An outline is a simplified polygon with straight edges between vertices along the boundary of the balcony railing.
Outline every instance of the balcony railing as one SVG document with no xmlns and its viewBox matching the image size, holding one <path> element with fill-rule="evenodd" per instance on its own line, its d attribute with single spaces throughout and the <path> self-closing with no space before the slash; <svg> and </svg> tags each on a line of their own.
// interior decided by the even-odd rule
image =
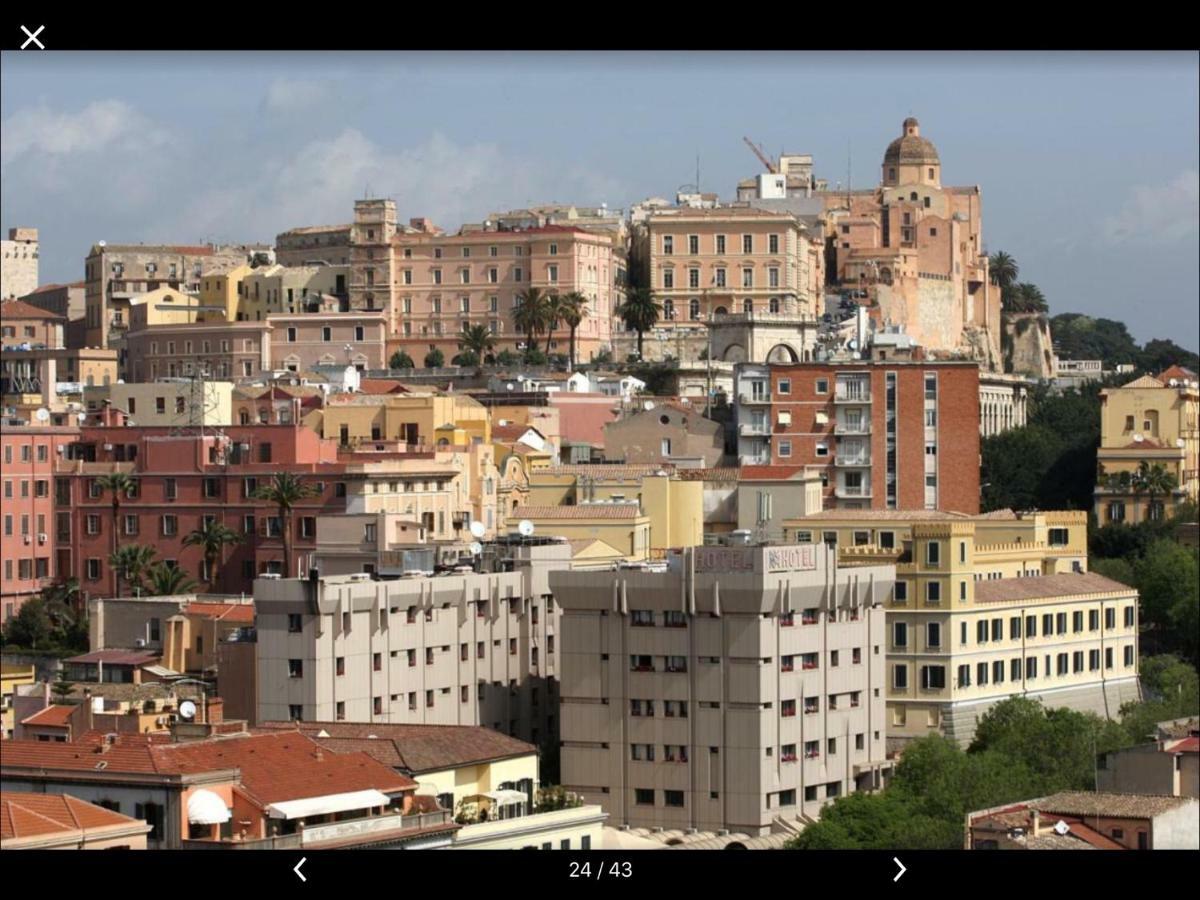
<svg viewBox="0 0 1200 900">
<path fill-rule="evenodd" d="M 770 404 L 771 400 L 770 395 L 765 392 L 753 392 L 749 394 L 744 393 L 739 394 L 739 402 L 743 404 L 752 405 L 765 405 Z"/>
<path fill-rule="evenodd" d="M 770 426 L 768 422 L 743 423 L 739 427 L 739 435 L 744 436 L 753 437 L 757 436 L 766 437 L 770 436 Z"/>
<path fill-rule="evenodd" d="M 844 390 L 839 387 L 836 391 L 834 397 L 835 403 L 854 404 L 863 404 L 872 402 L 869 390 Z"/>
<path fill-rule="evenodd" d="M 835 465 L 841 467 L 868 467 L 872 464 L 869 454 L 855 454 L 839 455 L 835 458 Z"/>
<path fill-rule="evenodd" d="M 851 498 L 855 499 L 862 498 L 870 498 L 872 495 L 872 488 L 868 485 L 856 487 L 838 486 L 835 490 L 835 496 L 839 498 Z"/>
<path fill-rule="evenodd" d="M 870 421 L 865 419 L 863 420 L 851 422 L 839 421 L 835 423 L 834 431 L 835 435 L 865 435 L 871 433 Z"/>
</svg>

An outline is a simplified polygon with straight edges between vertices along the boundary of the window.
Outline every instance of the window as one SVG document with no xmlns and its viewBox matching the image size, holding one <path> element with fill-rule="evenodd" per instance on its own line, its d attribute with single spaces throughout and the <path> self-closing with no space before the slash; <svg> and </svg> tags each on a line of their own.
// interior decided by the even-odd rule
<svg viewBox="0 0 1200 900">
<path fill-rule="evenodd" d="M 837 667 L 839 664 L 839 650 L 831 650 L 830 653 L 830 668 Z"/>
<path fill-rule="evenodd" d="M 635 789 L 635 804 L 642 805 L 654 805 L 655 801 L 654 795 L 655 793 L 653 789 Z"/>
<path fill-rule="evenodd" d="M 1032 680 L 1037 678 L 1038 670 L 1037 658 L 1033 656 L 1026 658 L 1026 671 L 1025 676 L 1027 680 Z"/>
<path fill-rule="evenodd" d="M 654 668 L 652 656 L 647 655 L 630 655 L 630 670 L 637 672 L 653 672 Z"/>
<path fill-rule="evenodd" d="M 896 581 L 894 588 L 894 600 L 898 603 L 907 603 L 908 583 L 905 581 Z"/>
<path fill-rule="evenodd" d="M 927 582 L 926 603 L 935 605 L 940 603 L 940 593 L 941 583 L 936 581 Z"/>
<path fill-rule="evenodd" d="M 783 700 L 781 703 L 781 717 L 795 717 L 796 711 L 795 700 Z"/>
<path fill-rule="evenodd" d="M 907 623 L 903 622 L 893 622 L 893 648 L 907 648 Z"/>
<path fill-rule="evenodd" d="M 335 672 L 337 676 L 345 676 L 345 657 L 336 657 L 335 664 Z"/>
<path fill-rule="evenodd" d="M 632 743 L 631 746 L 631 759 L 635 761 L 654 761 L 654 746 L 651 744 Z"/>
<path fill-rule="evenodd" d="M 921 688 L 927 690 L 939 690 L 945 688 L 945 666 L 923 666 L 921 669 Z"/>
<path fill-rule="evenodd" d="M 753 253 L 753 236 L 748 234 L 742 236 L 742 252 L 748 254 Z"/>
<path fill-rule="evenodd" d="M 302 614 L 288 614 L 288 633 L 300 633 L 302 630 Z"/>
<path fill-rule="evenodd" d="M 1125 667 L 1132 667 L 1134 664 L 1134 647 L 1130 645 L 1124 648 L 1123 655 L 1123 659 Z"/>
<path fill-rule="evenodd" d="M 299 659 L 289 659 L 288 664 L 289 678 L 299 678 L 303 677 L 303 662 Z"/>
<path fill-rule="evenodd" d="M 815 759 L 820 757 L 820 750 L 819 741 L 810 741 L 804 743 L 804 754 L 806 759 Z"/>
<path fill-rule="evenodd" d="M 935 622 L 931 622 L 927 624 L 927 633 L 926 646 L 930 649 L 937 649 L 941 647 L 940 638 L 940 631 L 941 627 L 940 623 Z"/>
<path fill-rule="evenodd" d="M 1127 629 L 1133 627 L 1135 623 L 1135 610 L 1133 606 L 1126 606 L 1123 611 L 1123 617 L 1124 625 Z"/>
</svg>

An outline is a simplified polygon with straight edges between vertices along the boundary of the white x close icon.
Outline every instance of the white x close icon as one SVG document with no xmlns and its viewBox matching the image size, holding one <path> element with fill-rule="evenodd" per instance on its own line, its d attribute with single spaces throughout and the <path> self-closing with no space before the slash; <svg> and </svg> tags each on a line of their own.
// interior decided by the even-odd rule
<svg viewBox="0 0 1200 900">
<path fill-rule="evenodd" d="M 44 25 L 38 27 L 36 31 L 31 33 L 25 25 L 20 25 L 21 29 L 28 38 L 22 45 L 20 49 L 26 49 L 30 43 L 36 44 L 39 49 L 46 49 L 37 36 L 45 29 Z"/>
</svg>

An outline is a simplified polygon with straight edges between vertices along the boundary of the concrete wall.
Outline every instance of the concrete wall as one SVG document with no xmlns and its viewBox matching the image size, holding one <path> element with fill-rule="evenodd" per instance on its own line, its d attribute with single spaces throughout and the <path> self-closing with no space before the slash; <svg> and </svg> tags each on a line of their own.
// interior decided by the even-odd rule
<svg viewBox="0 0 1200 900">
<path fill-rule="evenodd" d="M 1193 801 L 1155 817 L 1153 827 L 1151 849 L 1200 850 L 1200 803 Z"/>
</svg>

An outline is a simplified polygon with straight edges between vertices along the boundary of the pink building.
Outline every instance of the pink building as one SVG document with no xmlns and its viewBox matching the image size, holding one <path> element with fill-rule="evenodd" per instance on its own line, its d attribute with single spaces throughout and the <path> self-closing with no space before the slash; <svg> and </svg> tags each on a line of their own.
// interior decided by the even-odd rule
<svg viewBox="0 0 1200 900">
<path fill-rule="evenodd" d="M 270 366 L 273 370 L 308 371 L 315 366 L 351 365 L 360 370 L 380 370 L 388 367 L 385 354 L 387 321 L 385 313 L 360 312 L 347 313 L 329 312 L 294 314 L 277 314 L 268 316 L 270 344 Z"/>
<path fill-rule="evenodd" d="M 77 438 L 79 431 L 72 427 L 5 426 L 0 426 L 3 461 L 2 473 L 3 491 L 0 500 L 3 530 L 0 540 L 3 580 L 0 584 L 0 620 L 6 622 L 15 615 L 24 601 L 58 578 L 68 576 L 70 572 L 62 567 L 63 557 L 54 523 L 54 506 L 51 489 L 58 463 L 68 445 Z"/>
</svg>

